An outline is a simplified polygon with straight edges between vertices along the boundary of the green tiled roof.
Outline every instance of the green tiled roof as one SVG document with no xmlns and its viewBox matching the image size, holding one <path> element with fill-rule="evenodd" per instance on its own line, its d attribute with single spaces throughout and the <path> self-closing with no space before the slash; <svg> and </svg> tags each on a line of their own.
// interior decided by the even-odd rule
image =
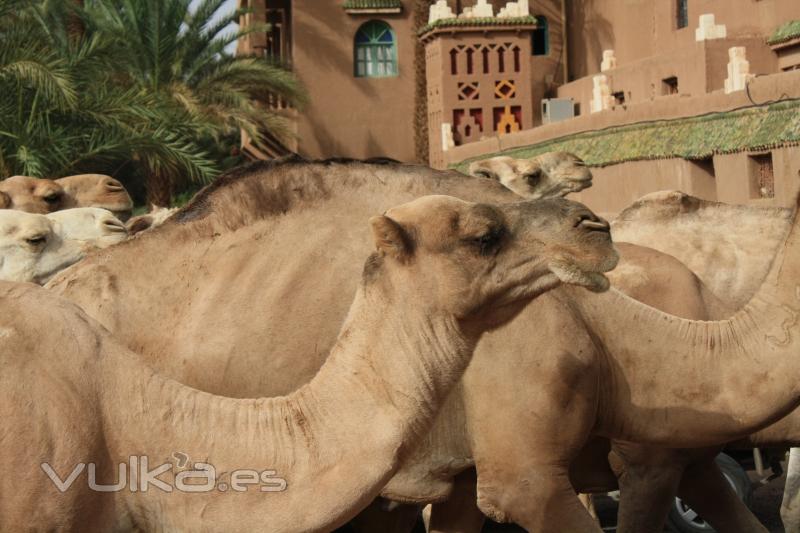
<svg viewBox="0 0 800 533">
<path fill-rule="evenodd" d="M 792 20 L 782 25 L 776 29 L 766 42 L 771 45 L 772 45 L 787 41 L 795 38 L 800 37 L 800 20 Z"/>
<path fill-rule="evenodd" d="M 343 7 L 345 9 L 387 9 L 402 8 L 402 4 L 401 0 L 345 0 Z"/>
<path fill-rule="evenodd" d="M 440 19 L 432 23 L 425 26 L 419 30 L 418 35 L 422 35 L 432 30 L 440 28 L 458 27 L 501 26 L 532 25 L 537 24 L 537 18 L 532 16 L 520 17 L 502 18 L 490 17 L 462 18 L 454 18 Z"/>
<path fill-rule="evenodd" d="M 700 159 L 720 153 L 767 149 L 779 146 L 800 144 L 800 98 L 769 105 L 679 119 L 665 120 L 611 127 L 602 130 L 579 133 L 523 147 L 506 150 L 501 153 L 488 154 L 453 165 L 464 173 L 471 161 L 499 155 L 505 155 L 518 158 L 528 158 L 550 151 L 569 151 L 582 158 L 589 166 L 603 166 L 636 160 L 671 158 Z"/>
</svg>

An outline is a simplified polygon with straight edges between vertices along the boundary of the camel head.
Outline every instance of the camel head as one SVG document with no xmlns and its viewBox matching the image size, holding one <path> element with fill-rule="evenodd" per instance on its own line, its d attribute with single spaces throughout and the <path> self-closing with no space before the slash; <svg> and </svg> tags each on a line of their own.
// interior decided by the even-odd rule
<svg viewBox="0 0 800 533">
<path fill-rule="evenodd" d="M 506 187 L 524 198 L 533 199 L 560 197 L 592 186 L 592 174 L 581 159 L 569 152 L 549 152 L 530 159 L 517 159 L 505 156 L 500 156 L 471 163 L 469 170 L 470 175 L 498 180 Z"/>
<path fill-rule="evenodd" d="M 11 210 L 0 210 L 0 279 L 9 281 L 30 282 L 43 284 L 57 272 L 82 259 L 85 254 L 85 246 L 77 241 L 65 239 L 61 236 L 55 223 L 43 215 Z"/>
<path fill-rule="evenodd" d="M 98 248 L 103 248 L 121 242 L 127 238 L 128 232 L 124 224 L 109 211 L 98 208 L 72 208 L 49 214 L 47 218 L 56 223 L 56 227 L 62 238 L 87 242 Z"/>
<path fill-rule="evenodd" d="M 66 196 L 64 207 L 93 207 L 105 209 L 112 212 L 119 219 L 125 221 L 131 216 L 133 205 L 132 199 L 122 184 L 109 176 L 100 174 L 83 174 L 65 177 L 55 180 L 64 189 Z"/>
<path fill-rule="evenodd" d="M 485 312 L 528 300 L 563 282 L 580 285 L 599 292 L 608 288 L 608 280 L 602 273 L 616 266 L 617 256 L 611 242 L 608 223 L 596 216 L 583 205 L 560 198 L 498 205 L 471 203 L 447 196 L 427 196 L 391 209 L 383 215 L 370 219 L 379 254 L 366 263 L 365 279 L 373 278 L 377 271 L 396 282 L 406 296 L 460 318 L 468 318 L 480 309 L 482 318 Z"/>
<path fill-rule="evenodd" d="M 0 182 L 0 191 L 6 200 L 0 199 L 0 208 L 13 209 L 33 213 L 45 214 L 56 211 L 65 207 L 65 193 L 63 188 L 52 180 L 23 176 L 13 176 Z"/>
</svg>

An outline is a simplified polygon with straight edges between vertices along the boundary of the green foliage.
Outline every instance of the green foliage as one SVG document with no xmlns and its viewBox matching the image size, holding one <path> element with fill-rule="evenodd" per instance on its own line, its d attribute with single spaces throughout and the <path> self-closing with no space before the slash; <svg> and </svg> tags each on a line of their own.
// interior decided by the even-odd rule
<svg viewBox="0 0 800 533">
<path fill-rule="evenodd" d="M 257 58 L 238 58 L 226 53 L 225 47 L 250 31 L 265 31 L 260 27 L 237 31 L 224 31 L 230 23 L 238 21 L 239 11 L 210 22 L 225 0 L 203 0 L 193 14 L 188 11 L 189 0 L 85 0 L 83 9 L 66 0 L 0 0 L 0 178 L 16 174 L 53 177 L 84 171 L 115 174 L 136 191 L 146 183 L 149 189 L 160 189 L 160 200 L 168 199 L 173 186 L 194 182 L 204 183 L 231 164 L 231 154 L 237 151 L 240 129 L 246 131 L 256 145 L 262 145 L 265 131 L 280 138 L 287 133 L 283 121 L 260 103 L 274 95 L 298 107 L 304 103 L 304 92 L 294 76 L 285 68 Z"/>
<path fill-rule="evenodd" d="M 502 18 L 494 17 L 454 18 L 440 19 L 423 27 L 418 31 L 418 35 L 423 35 L 435 29 L 455 27 L 505 26 L 519 26 L 536 25 L 537 21 L 536 16 L 532 16 Z"/>
<path fill-rule="evenodd" d="M 791 20 L 778 27 L 768 39 L 767 43 L 771 45 L 778 44 L 796 38 L 800 37 L 800 20 Z"/>
<path fill-rule="evenodd" d="M 575 154 L 591 166 L 603 166 L 637 160 L 669 158 L 701 159 L 718 154 L 731 153 L 746 150 L 762 150 L 784 145 L 795 145 L 800 143 L 800 100 L 795 99 L 764 106 L 751 107 L 732 111 L 711 113 L 701 116 L 610 127 L 602 130 L 585 132 L 554 139 L 533 145 L 512 149 L 499 153 L 485 155 L 459 163 L 456 168 L 465 172 L 471 161 L 502 155 L 519 158 L 530 158 L 549 151 L 567 151 Z"/>
</svg>

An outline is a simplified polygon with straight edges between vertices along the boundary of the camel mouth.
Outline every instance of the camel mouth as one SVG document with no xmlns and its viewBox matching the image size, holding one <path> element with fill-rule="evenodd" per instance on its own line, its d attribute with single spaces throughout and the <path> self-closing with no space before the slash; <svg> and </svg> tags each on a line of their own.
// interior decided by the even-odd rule
<svg viewBox="0 0 800 533">
<path fill-rule="evenodd" d="M 610 235 L 610 224 L 606 220 L 602 219 L 597 219 L 583 218 L 577 222 L 575 227 L 579 227 L 590 232 L 598 232 L 605 233 Z"/>
<path fill-rule="evenodd" d="M 559 263 L 550 264 L 550 270 L 562 283 L 580 286 L 585 288 L 593 292 L 606 292 L 610 287 L 610 282 L 603 272 L 593 270 L 591 271 L 582 269 L 573 264 Z"/>
</svg>

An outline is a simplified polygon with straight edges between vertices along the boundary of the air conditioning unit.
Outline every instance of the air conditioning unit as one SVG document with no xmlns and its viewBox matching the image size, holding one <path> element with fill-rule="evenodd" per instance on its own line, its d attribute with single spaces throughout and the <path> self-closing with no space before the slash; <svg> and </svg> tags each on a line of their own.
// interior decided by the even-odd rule
<svg viewBox="0 0 800 533">
<path fill-rule="evenodd" d="M 561 121 L 575 117 L 575 108 L 574 101 L 570 98 L 551 98 L 549 99 L 542 99 L 541 103 L 542 117 L 542 123 L 545 124 Z"/>
</svg>

